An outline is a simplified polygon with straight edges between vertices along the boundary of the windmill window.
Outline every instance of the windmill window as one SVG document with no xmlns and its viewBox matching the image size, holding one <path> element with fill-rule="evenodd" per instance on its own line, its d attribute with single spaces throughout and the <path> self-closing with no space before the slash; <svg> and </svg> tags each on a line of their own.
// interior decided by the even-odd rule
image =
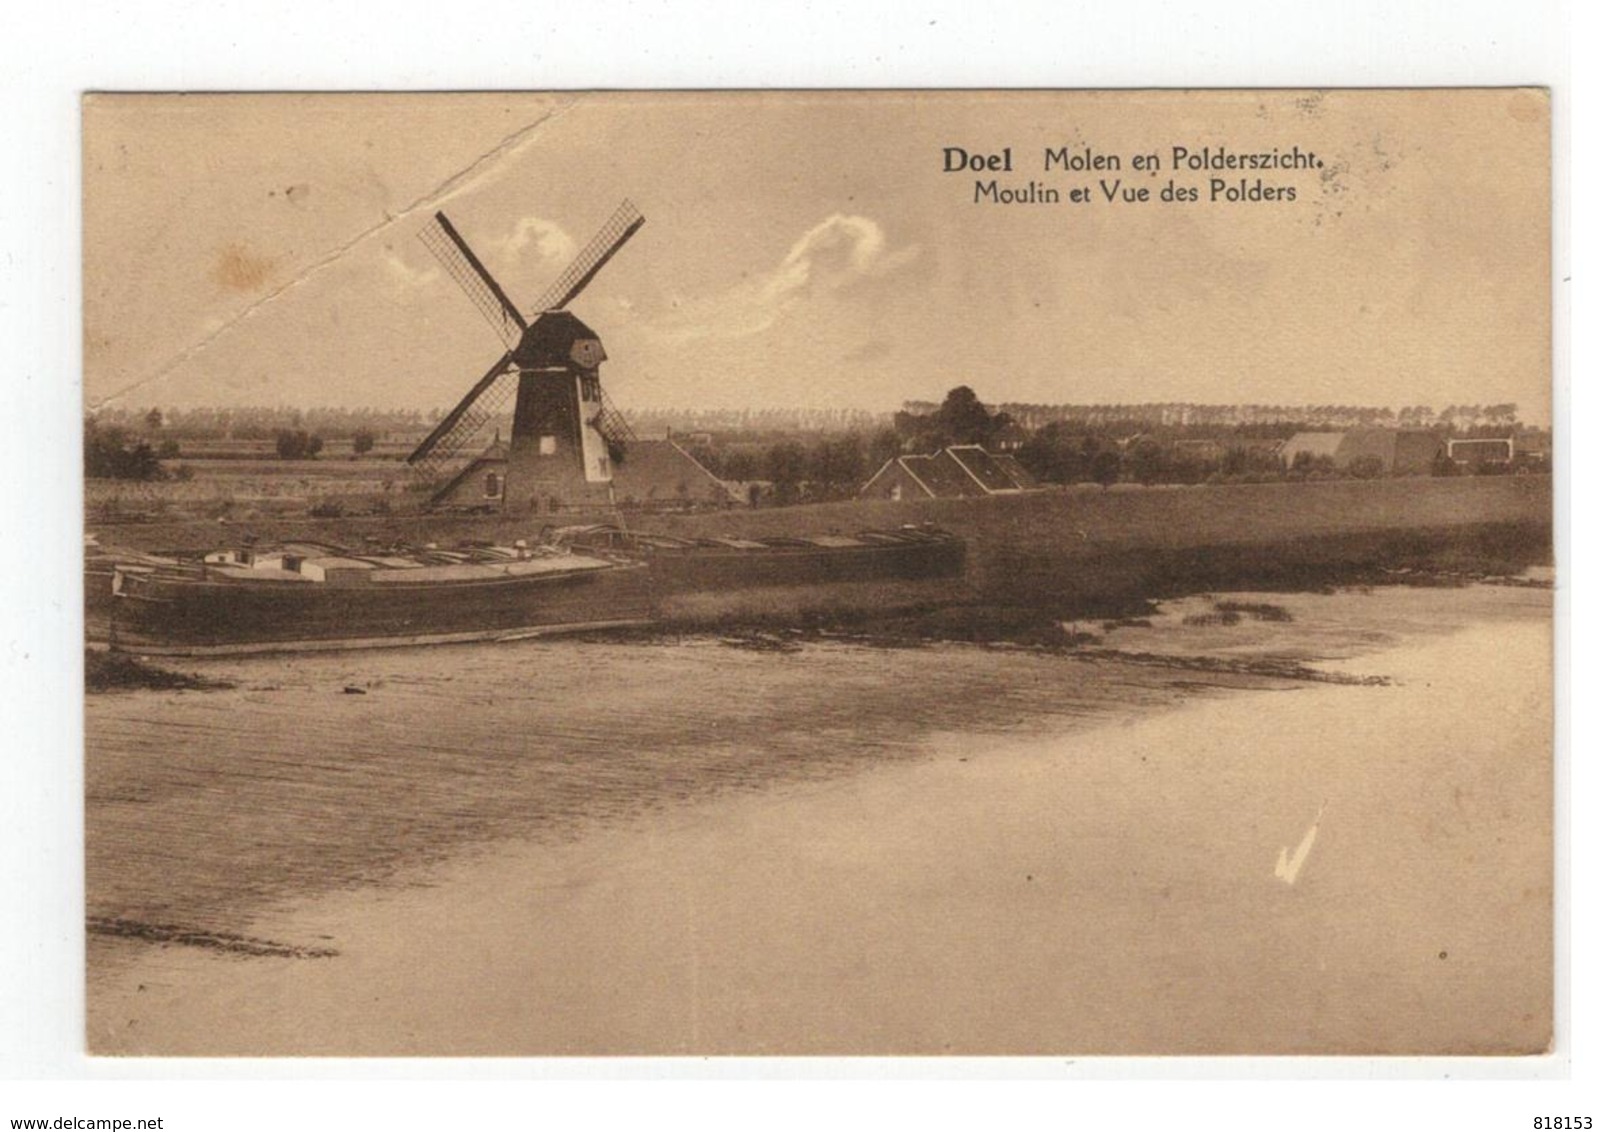
<svg viewBox="0 0 1601 1132">
<path fill-rule="evenodd" d="M 496 472 L 488 472 L 485 478 L 484 493 L 486 498 L 500 498 L 502 491 L 502 479 Z"/>
<path fill-rule="evenodd" d="M 540 455 L 545 456 L 555 455 L 556 451 L 556 437 L 553 435 L 542 435 L 539 439 L 539 443 L 538 450 Z"/>
</svg>

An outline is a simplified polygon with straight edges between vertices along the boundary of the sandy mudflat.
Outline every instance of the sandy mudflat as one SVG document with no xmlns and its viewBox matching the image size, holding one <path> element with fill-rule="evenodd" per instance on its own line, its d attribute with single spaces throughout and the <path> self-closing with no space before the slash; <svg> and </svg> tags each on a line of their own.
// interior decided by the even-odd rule
<svg viewBox="0 0 1601 1132">
<path fill-rule="evenodd" d="M 406 1054 L 1516 1052 L 1543 1049 L 1551 1026 L 1550 594 L 1482 587 L 1282 598 L 1296 622 L 1195 631 L 1210 652 L 1317 657 L 1326 668 L 1393 678 L 1385 688 L 1188 676 L 1153 668 L 971 650 L 814 649 L 774 658 L 715 648 L 615 654 L 587 645 L 592 677 L 628 675 L 639 694 L 572 709 L 580 677 L 534 680 L 557 646 L 454 654 L 455 677 L 477 696 L 440 694 L 426 742 L 418 702 L 387 716 L 383 688 L 433 695 L 438 683 L 404 658 L 234 663 L 239 692 L 103 697 L 90 704 L 90 914 L 193 924 L 339 952 L 329 959 L 252 957 L 187 946 L 95 937 L 90 948 L 89 1039 L 95 1053 Z M 511 655 L 527 661 L 525 702 L 509 706 L 489 675 Z M 366 677 L 374 690 L 309 714 L 330 682 Z M 468 751 L 437 737 L 449 704 L 475 736 Z M 268 760 L 245 737 L 271 719 L 283 728 Z M 213 740 L 224 716 L 243 761 L 222 759 Z M 1126 647 L 1150 652 L 1161 626 L 1129 629 Z M 623 739 L 638 746 L 608 762 L 597 753 Z M 662 723 L 649 706 L 694 703 Z M 566 738 L 551 740 L 549 719 L 568 720 Z"/>
</svg>

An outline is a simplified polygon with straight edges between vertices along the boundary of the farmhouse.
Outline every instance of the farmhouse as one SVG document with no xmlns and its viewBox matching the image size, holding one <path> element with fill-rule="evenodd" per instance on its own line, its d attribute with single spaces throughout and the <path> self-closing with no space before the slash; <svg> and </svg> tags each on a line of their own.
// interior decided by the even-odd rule
<svg viewBox="0 0 1601 1132">
<path fill-rule="evenodd" d="M 1330 458 L 1337 469 L 1346 470 L 1358 460 L 1376 461 L 1385 475 L 1427 474 L 1446 444 L 1440 433 L 1425 430 L 1353 429 L 1344 431 L 1297 433 L 1285 442 L 1281 453 L 1285 464 L 1293 466 L 1298 458 L 1303 456 L 1309 459 Z"/>
<path fill-rule="evenodd" d="M 889 459 L 860 490 L 860 497 L 878 499 L 953 498 L 1020 493 L 1038 489 L 1038 482 L 1009 454 L 992 453 L 977 445 L 950 446 L 932 455 L 908 455 Z"/>
</svg>

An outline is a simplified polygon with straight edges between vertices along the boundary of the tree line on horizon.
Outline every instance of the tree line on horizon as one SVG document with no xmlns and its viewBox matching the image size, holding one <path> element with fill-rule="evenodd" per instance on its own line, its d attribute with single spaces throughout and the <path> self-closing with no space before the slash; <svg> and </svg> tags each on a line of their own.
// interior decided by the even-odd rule
<svg viewBox="0 0 1601 1132">
<path fill-rule="evenodd" d="M 1331 469 L 1285 469 L 1265 442 L 1284 440 L 1298 431 L 1358 427 L 1431 427 L 1461 436 L 1502 436 L 1531 431 L 1518 423 L 1516 405 L 1381 408 L 1335 405 L 1309 407 L 1172 403 L 1109 405 L 984 404 L 969 385 L 952 388 L 941 402 L 911 402 L 893 415 L 853 410 L 761 410 L 731 415 L 723 410 L 655 411 L 632 415 L 640 431 L 671 431 L 711 472 L 728 481 L 769 483 L 774 502 L 848 498 L 886 461 L 898 455 L 934 452 L 953 443 L 1010 449 L 1029 471 L 1044 482 L 1200 482 L 1213 478 L 1270 477 L 1292 471 L 1326 475 Z M 369 453 L 381 438 L 417 438 L 438 420 L 438 411 L 257 406 L 232 409 L 103 409 L 85 419 L 85 471 L 92 478 L 156 479 L 166 475 L 162 465 L 182 456 L 182 442 L 192 440 L 272 441 L 279 459 L 316 459 L 330 438 L 350 441 L 350 455 Z M 1215 441 L 1215 454 L 1185 448 L 1184 442 Z M 711 427 L 737 419 L 744 427 Z"/>
<path fill-rule="evenodd" d="M 1309 428 L 1391 427 L 1460 429 L 1521 427 L 1515 403 L 1449 405 L 1439 410 L 1423 405 L 1394 408 L 1380 406 L 1170 402 L 1054 404 L 999 401 L 992 410 L 1020 428 L 1032 431 L 1056 422 L 1106 426 L 1127 424 L 1196 428 L 1294 424 Z M 176 439 L 272 440 L 279 431 L 302 429 L 329 439 L 345 439 L 365 430 L 379 437 L 424 433 L 441 419 L 447 409 L 438 407 L 429 410 L 370 407 L 303 407 L 280 405 L 230 407 L 105 407 L 87 414 L 100 424 Z M 640 408 L 626 412 L 637 431 L 687 433 L 754 432 L 872 432 L 891 426 L 896 416 L 925 417 L 938 413 L 944 402 L 906 401 L 897 413 L 848 408 Z"/>
</svg>

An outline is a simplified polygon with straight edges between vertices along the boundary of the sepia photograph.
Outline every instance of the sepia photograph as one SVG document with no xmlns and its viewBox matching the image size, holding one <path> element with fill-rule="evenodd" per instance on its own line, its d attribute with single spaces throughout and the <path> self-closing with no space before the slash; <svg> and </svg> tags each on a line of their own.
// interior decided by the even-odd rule
<svg viewBox="0 0 1601 1132">
<path fill-rule="evenodd" d="M 86 93 L 82 124 L 84 1044 L 98 1057 L 1532 1057 L 1552 1049 L 1555 1006 L 1552 107 L 1542 87 L 1383 89 L 864 90 L 403 93 Z"/>
</svg>

